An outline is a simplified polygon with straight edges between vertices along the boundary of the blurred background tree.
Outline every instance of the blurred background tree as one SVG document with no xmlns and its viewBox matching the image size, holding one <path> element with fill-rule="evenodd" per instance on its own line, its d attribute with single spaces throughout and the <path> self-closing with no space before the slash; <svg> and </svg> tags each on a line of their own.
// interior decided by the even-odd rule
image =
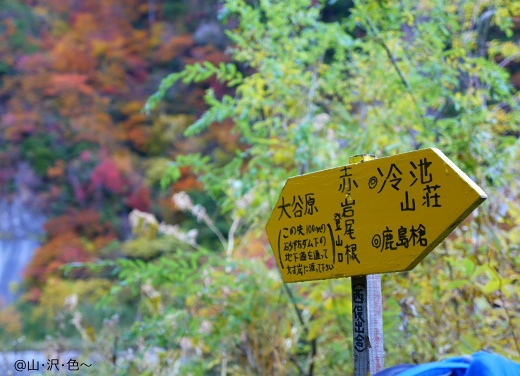
<svg viewBox="0 0 520 376">
<path fill-rule="evenodd" d="M 479 184 L 491 197 L 412 272 L 383 276 L 386 363 L 419 362 L 486 349 L 520 360 L 519 261 L 520 244 L 519 167 L 519 2 L 370 1 L 341 3 L 300 0 L 223 1 L 105 2 L 9 2 L 11 11 L 32 21 L 19 24 L 31 29 L 31 52 L 10 41 L 18 59 L 6 60 L 2 82 L 2 138 L 11 142 L 2 147 L 3 187 L 17 188 L 12 182 L 20 159 L 27 162 L 38 179 L 34 191 L 49 214 L 46 230 L 48 237 L 28 268 L 21 317 L 11 310 L 7 335 L 39 326 L 40 334 L 75 331 L 81 335 L 86 355 L 90 349 L 105 357 L 95 372 L 113 372 L 113 362 L 120 374 L 343 374 L 352 368 L 351 307 L 349 280 L 322 281 L 288 285 L 282 283 L 263 229 L 287 177 L 344 164 L 352 154 L 373 153 L 380 157 L 426 147 L 438 147 Z M 146 99 L 158 85 L 160 89 L 147 102 L 148 118 L 140 111 Z M 113 349 L 135 349 L 131 356 L 114 355 Z M 97 314 L 90 310 L 90 302 L 99 300 Z M 69 331 L 48 323 L 53 321 L 66 324 Z M 149 360 L 150 351 L 159 352 L 155 362 Z M 71 262 L 64 277 L 62 265 Z M 60 311 L 60 300 L 70 302 Z"/>
<path fill-rule="evenodd" d="M 46 236 L 26 270 L 19 307 L 23 312 L 24 331 L 39 339 L 54 330 L 55 308 L 45 309 L 45 298 L 57 285 L 64 284 L 60 291 L 73 293 L 60 268 L 63 264 L 121 257 L 132 247 L 120 245 L 132 236 L 127 215 L 134 209 L 151 211 L 170 221 L 181 221 L 184 215 L 175 209 L 169 198 L 177 185 L 186 191 L 200 190 L 200 186 L 186 167 L 176 185 L 162 191 L 159 184 L 164 166 L 179 153 L 199 151 L 221 158 L 239 140 L 212 134 L 186 141 L 181 135 L 193 117 L 204 111 L 203 90 L 210 86 L 221 91 L 219 83 L 196 85 L 182 92 L 170 92 L 172 103 L 150 118 L 141 113 L 144 103 L 166 73 L 189 63 L 208 60 L 217 64 L 228 59 L 224 53 L 226 40 L 215 16 L 216 1 L 140 1 L 120 2 L 32 1 L 4 0 L 0 3 L 0 162 L 0 200 L 22 200 L 28 209 L 43 212 L 47 219 L 45 226 Z M 73 279 L 97 278 L 84 269 L 67 275 Z M 130 322 L 136 317 L 131 302 L 125 316 Z M 92 312 L 92 320 L 99 324 L 103 321 Z M 5 220 L 17 222 L 6 213 Z M 38 319 L 32 313 L 37 305 Z"/>
<path fill-rule="evenodd" d="M 154 107 L 171 86 L 179 82 L 201 82 L 213 76 L 235 89 L 233 94 L 220 95 L 209 89 L 204 97 L 209 108 L 186 132 L 187 136 L 204 133 L 210 124 L 232 118 L 235 131 L 249 148 L 237 151 L 235 158 L 224 166 L 202 156 L 178 157 L 168 171 L 174 180 L 178 167 L 192 166 L 206 190 L 218 198 L 220 209 L 229 216 L 229 223 L 240 221 L 238 238 L 259 240 L 268 248 L 263 233 L 264 225 L 287 177 L 343 164 L 351 154 L 372 153 L 381 156 L 427 147 L 439 147 L 492 197 L 413 272 L 384 276 L 385 329 L 387 364 L 410 361 L 423 362 L 444 356 L 486 349 L 517 359 L 520 355 L 518 337 L 518 267 L 518 188 L 519 126 L 518 87 L 514 82 L 519 51 L 514 20 L 519 11 L 518 4 L 492 2 L 455 4 L 440 2 L 354 2 L 341 17 L 325 4 L 308 1 L 261 1 L 257 4 L 232 0 L 226 1 L 220 17 L 234 27 L 227 32 L 232 44 L 232 64 L 194 64 L 164 78 L 158 92 L 148 101 L 148 110 Z M 350 368 L 350 297 L 345 281 L 338 280 L 279 287 L 279 293 L 285 292 L 288 306 L 281 311 L 294 313 L 278 334 L 285 338 L 285 346 L 273 355 L 273 347 L 255 349 L 254 353 L 273 359 L 286 358 L 284 372 L 305 374 L 340 373 Z M 239 350 L 231 363 L 232 352 L 221 351 L 220 363 L 241 365 Z M 240 259 L 250 251 L 240 244 L 227 254 L 229 260 Z M 236 332 L 235 343 L 247 342 L 247 330 Z M 240 366 L 254 373 L 258 360 Z M 229 320 L 237 318 L 224 309 L 220 313 Z M 255 372 L 269 373 L 267 368 Z M 248 199 L 242 208 L 241 199 Z"/>
</svg>

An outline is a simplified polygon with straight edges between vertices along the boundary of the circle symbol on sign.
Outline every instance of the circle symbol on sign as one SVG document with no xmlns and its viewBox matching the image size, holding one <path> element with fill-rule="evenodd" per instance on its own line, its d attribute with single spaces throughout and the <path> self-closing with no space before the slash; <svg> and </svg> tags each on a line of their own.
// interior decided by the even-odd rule
<svg viewBox="0 0 520 376">
<path fill-rule="evenodd" d="M 369 180 L 368 185 L 370 189 L 373 189 L 377 186 L 378 180 L 376 176 L 372 176 Z"/>
<path fill-rule="evenodd" d="M 377 249 L 378 248 L 381 246 L 381 236 L 378 234 L 376 234 L 372 239 L 372 246 Z"/>
</svg>

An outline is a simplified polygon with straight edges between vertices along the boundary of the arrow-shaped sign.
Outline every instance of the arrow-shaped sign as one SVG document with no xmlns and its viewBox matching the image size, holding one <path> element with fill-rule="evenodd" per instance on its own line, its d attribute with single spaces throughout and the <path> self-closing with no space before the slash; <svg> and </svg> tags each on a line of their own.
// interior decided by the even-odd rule
<svg viewBox="0 0 520 376">
<path fill-rule="evenodd" d="M 284 187 L 266 227 L 267 234 L 284 281 L 294 282 L 411 270 L 456 227 L 466 217 L 487 198 L 486 194 L 438 149 L 425 149 L 394 156 L 335 168 L 290 178 Z"/>
</svg>

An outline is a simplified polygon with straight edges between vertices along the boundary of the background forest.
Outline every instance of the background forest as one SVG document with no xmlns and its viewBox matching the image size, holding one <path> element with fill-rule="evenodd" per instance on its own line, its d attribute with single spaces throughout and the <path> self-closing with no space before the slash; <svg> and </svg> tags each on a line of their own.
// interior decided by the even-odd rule
<svg viewBox="0 0 520 376">
<path fill-rule="evenodd" d="M 287 177 L 345 164 L 351 155 L 370 152 L 378 157 L 429 147 L 438 147 L 482 188 L 490 197 L 413 271 L 382 276 L 386 365 L 428 361 L 487 349 L 520 361 L 520 1 L 490 0 L 455 2 L 437 0 L 403 1 L 231 0 L 0 0 L 0 199 L 17 200 L 45 216 L 44 235 L 17 287 L 18 299 L 10 304 L 0 303 L 0 350 L 39 348 L 80 351 L 82 359 L 93 359 L 94 366 L 83 374 L 144 375 L 343 375 L 352 372 L 351 300 L 349 279 L 283 284 L 265 235 L 265 226 Z"/>
</svg>

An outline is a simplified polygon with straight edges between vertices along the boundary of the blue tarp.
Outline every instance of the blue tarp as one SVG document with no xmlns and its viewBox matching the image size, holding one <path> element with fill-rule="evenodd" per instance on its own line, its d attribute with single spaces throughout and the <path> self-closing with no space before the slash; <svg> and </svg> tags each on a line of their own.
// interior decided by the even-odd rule
<svg viewBox="0 0 520 376">
<path fill-rule="evenodd" d="M 393 375 L 398 376 L 462 376 L 520 376 L 520 364 L 512 361 L 502 356 L 486 352 L 478 352 L 472 355 L 451 358 L 438 362 L 434 362 L 416 366 L 396 366 L 377 373 L 375 376 L 389 376 Z"/>
</svg>

